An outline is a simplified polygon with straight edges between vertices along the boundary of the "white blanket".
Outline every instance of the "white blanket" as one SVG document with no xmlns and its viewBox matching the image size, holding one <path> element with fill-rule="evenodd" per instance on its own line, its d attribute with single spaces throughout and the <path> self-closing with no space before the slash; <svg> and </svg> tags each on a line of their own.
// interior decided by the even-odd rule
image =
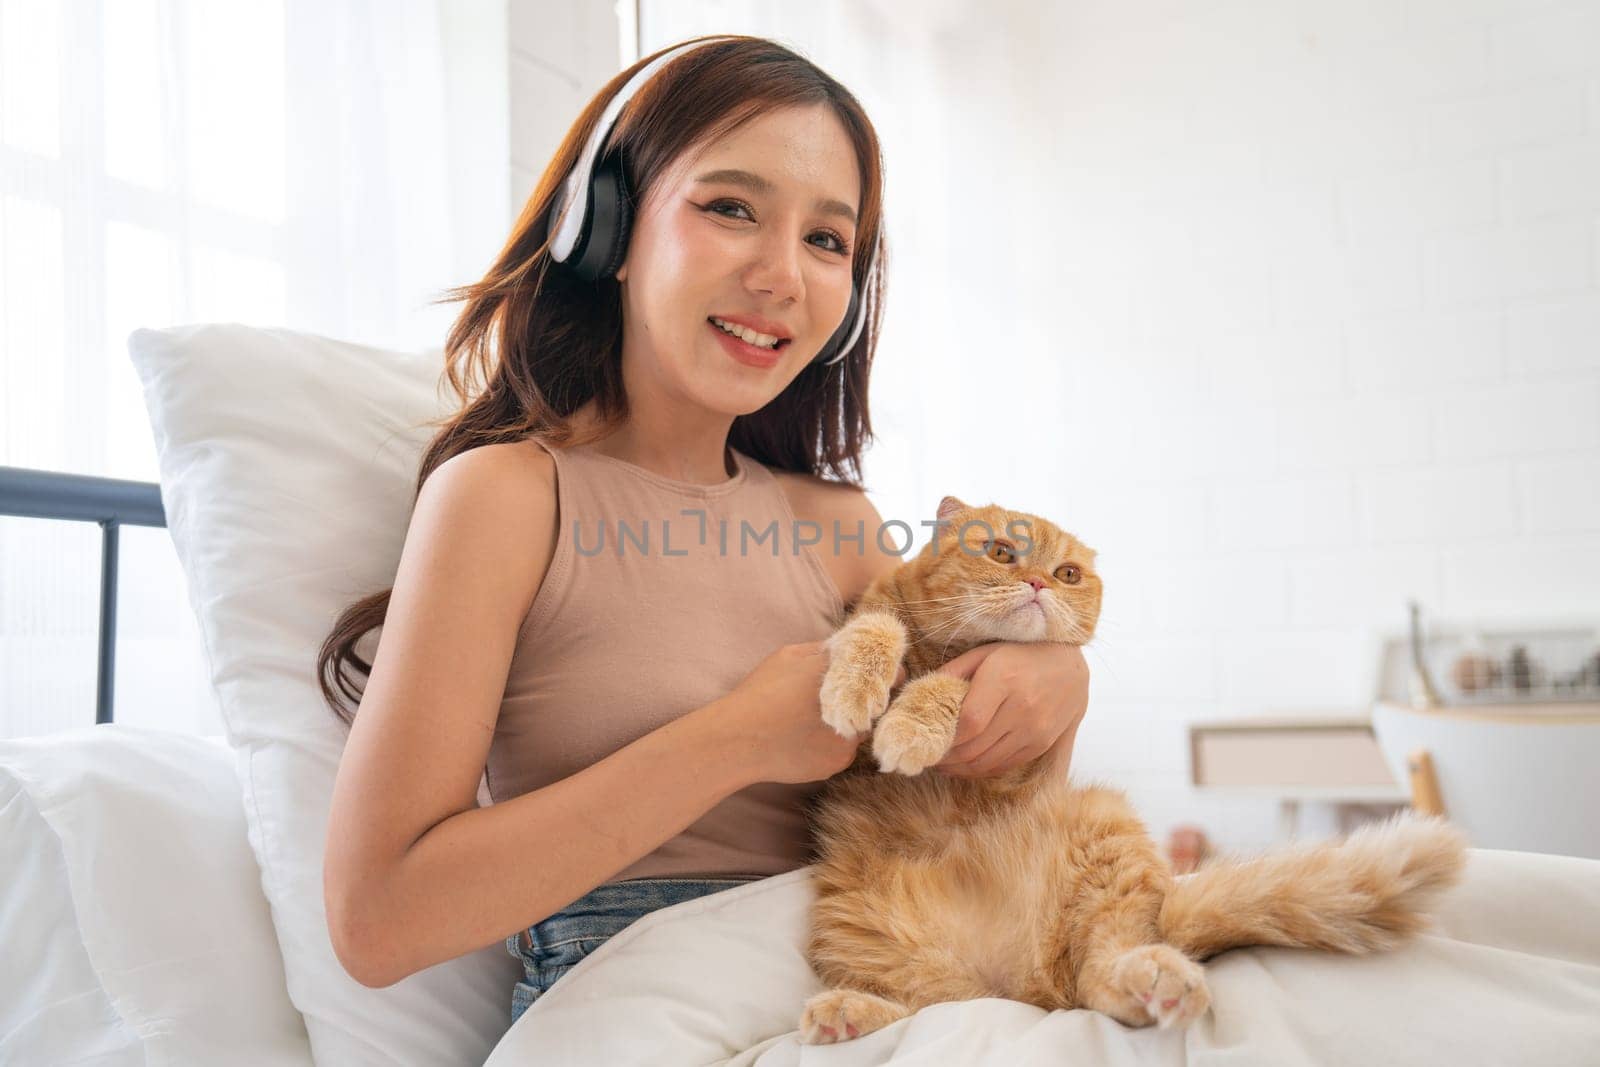
<svg viewBox="0 0 1600 1067">
<path fill-rule="evenodd" d="M 1600 861 L 1473 848 L 1463 882 L 1445 896 L 1432 931 L 1400 950 L 1365 958 L 1278 947 L 1233 950 L 1205 963 L 1213 1007 L 1183 1033 L 1129 1028 L 1091 1010 L 1053 1011 L 997 997 L 933 1005 L 876 1033 L 834 1045 L 802 1046 L 795 1026 L 805 1000 L 822 987 L 801 954 L 813 889 L 808 867 L 663 909 L 646 916 L 596 949 L 528 1009 L 497 1046 L 486 1065 L 684 1065 L 865 1067 L 869 1065 L 1023 1065 L 1334 1064 L 1600 1064 Z"/>
</svg>

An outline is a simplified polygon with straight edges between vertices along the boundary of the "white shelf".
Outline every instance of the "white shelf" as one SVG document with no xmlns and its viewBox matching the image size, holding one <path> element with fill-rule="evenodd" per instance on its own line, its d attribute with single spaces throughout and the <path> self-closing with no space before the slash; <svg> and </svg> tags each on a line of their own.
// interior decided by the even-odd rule
<svg viewBox="0 0 1600 1067">
<path fill-rule="evenodd" d="M 1395 787 L 1384 786 L 1312 787 L 1225 785 L 1197 785 L 1192 787 L 1196 792 L 1218 795 L 1243 796 L 1322 803 L 1409 803 L 1410 795 L 1408 791 Z"/>
</svg>

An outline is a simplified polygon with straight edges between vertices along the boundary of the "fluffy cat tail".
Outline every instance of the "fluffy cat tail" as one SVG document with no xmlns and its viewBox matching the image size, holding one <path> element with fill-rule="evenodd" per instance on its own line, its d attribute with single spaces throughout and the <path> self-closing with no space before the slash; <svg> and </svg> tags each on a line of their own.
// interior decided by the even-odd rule
<svg viewBox="0 0 1600 1067">
<path fill-rule="evenodd" d="M 1257 946 L 1305 947 L 1355 954 L 1394 948 L 1429 925 L 1425 912 L 1443 892 L 1458 882 L 1465 865 L 1468 840 L 1460 830 L 1441 818 L 1403 812 L 1384 822 L 1361 826 L 1341 840 L 1288 848 L 1243 861 L 1220 861 L 1177 881 L 1160 909 L 1159 925 L 1164 941 L 1198 961 L 1235 947 Z"/>
</svg>

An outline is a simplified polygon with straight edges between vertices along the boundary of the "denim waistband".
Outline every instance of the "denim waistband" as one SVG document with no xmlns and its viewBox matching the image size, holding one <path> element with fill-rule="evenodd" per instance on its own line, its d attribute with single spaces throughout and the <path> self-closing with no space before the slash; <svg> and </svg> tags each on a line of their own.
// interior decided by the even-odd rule
<svg viewBox="0 0 1600 1067">
<path fill-rule="evenodd" d="M 527 930 L 528 939 L 535 953 L 550 951 L 569 941 L 609 937 L 646 914 L 668 906 L 761 879 L 764 875 L 707 878 L 641 878 L 603 884 Z"/>
</svg>

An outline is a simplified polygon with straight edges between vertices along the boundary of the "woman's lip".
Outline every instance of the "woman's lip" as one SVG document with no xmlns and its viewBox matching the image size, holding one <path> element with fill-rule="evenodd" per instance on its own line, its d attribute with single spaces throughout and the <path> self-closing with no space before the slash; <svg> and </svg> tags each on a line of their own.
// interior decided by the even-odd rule
<svg viewBox="0 0 1600 1067">
<path fill-rule="evenodd" d="M 723 323 L 745 329 L 751 329 L 757 332 L 776 336 L 783 341 L 792 340 L 792 335 L 788 334 L 781 325 L 764 320 L 742 321 L 719 315 L 711 315 L 706 318 L 714 324 Z"/>
<path fill-rule="evenodd" d="M 741 363 L 763 369 L 771 368 L 780 361 L 784 345 L 775 350 L 764 349 L 748 343 L 717 326 L 708 319 L 706 323 L 708 328 L 716 334 L 726 351 Z"/>
</svg>

